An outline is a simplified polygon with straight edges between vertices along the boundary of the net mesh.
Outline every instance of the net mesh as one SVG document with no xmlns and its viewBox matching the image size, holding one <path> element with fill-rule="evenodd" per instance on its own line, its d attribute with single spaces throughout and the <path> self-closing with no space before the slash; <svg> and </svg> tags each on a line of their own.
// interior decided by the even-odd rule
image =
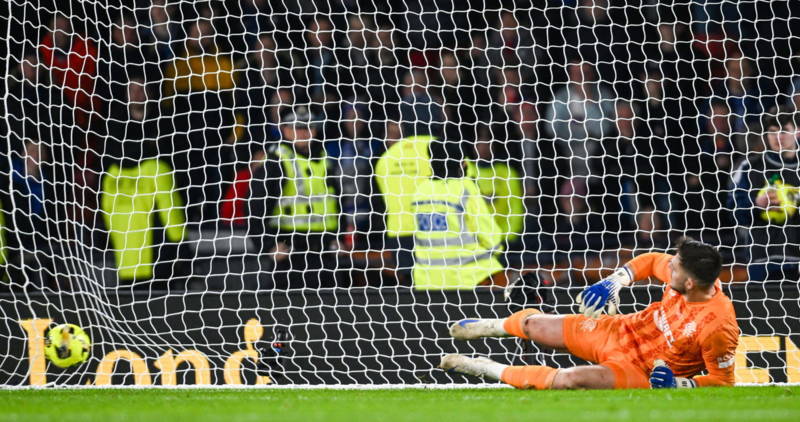
<svg viewBox="0 0 800 422">
<path fill-rule="evenodd" d="M 798 287 L 800 253 L 796 109 L 799 104 L 797 5 L 789 2 L 563 0 L 534 2 L 214 1 L 12 1 L 8 1 L 3 108 L 5 157 L 0 164 L 0 263 L 4 277 L 0 285 L 0 385 L 53 384 L 417 384 L 467 381 L 432 369 L 443 352 L 487 354 L 501 361 L 573 365 L 577 359 L 511 340 L 452 341 L 446 325 L 464 316 L 500 317 L 526 304 L 543 305 L 529 288 L 504 291 L 475 285 L 501 283 L 525 273 L 520 284 L 540 284 L 548 311 L 571 312 L 575 293 L 643 251 L 668 251 L 684 233 L 718 246 L 725 260 L 722 278 L 736 306 L 742 332 L 737 373 L 741 382 L 800 382 Z M 94 346 L 87 364 L 60 371 L 42 357 L 45 329 L 64 321 L 87 330 Z M 644 286 L 623 295 L 625 312 L 637 311 L 660 297 L 660 288 Z M 443 174 L 458 182 L 432 181 Z"/>
</svg>

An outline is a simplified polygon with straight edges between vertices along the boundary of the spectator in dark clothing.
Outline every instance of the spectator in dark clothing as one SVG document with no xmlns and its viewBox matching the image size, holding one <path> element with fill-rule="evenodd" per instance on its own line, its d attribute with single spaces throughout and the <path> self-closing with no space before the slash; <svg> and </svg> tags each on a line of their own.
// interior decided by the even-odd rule
<svg viewBox="0 0 800 422">
<path fill-rule="evenodd" d="M 339 62 L 334 49 L 333 27 L 330 21 L 324 16 L 316 15 L 309 23 L 305 33 L 306 47 L 303 51 L 305 56 L 306 74 L 306 84 L 308 88 L 308 98 L 315 103 L 334 101 L 340 97 L 336 91 L 339 82 L 338 69 Z"/>
<path fill-rule="evenodd" d="M 677 192 L 686 192 L 683 196 L 677 198 L 674 204 L 677 208 L 678 227 L 690 232 L 691 235 L 715 243 L 720 243 L 718 229 L 727 225 L 729 221 L 729 214 L 720 206 L 725 202 L 723 189 L 727 184 L 727 175 L 731 168 L 732 150 L 732 139 L 729 109 L 724 102 L 714 100 L 710 107 L 710 116 L 701 120 L 702 133 L 697 137 L 685 136 L 681 155 L 685 170 L 685 189 L 677 189 Z"/>
<path fill-rule="evenodd" d="M 788 85 L 783 90 L 782 94 L 777 97 L 780 101 L 780 104 L 784 110 L 790 108 L 794 110 L 800 111 L 800 75 L 793 77 Z"/>
<path fill-rule="evenodd" d="M 224 176 L 219 169 L 224 141 L 234 127 L 233 94 L 236 80 L 234 62 L 231 53 L 220 51 L 216 43 L 216 32 L 208 19 L 200 19 L 189 23 L 185 51 L 167 66 L 163 101 L 167 110 L 171 109 L 175 133 L 172 140 L 175 168 L 181 188 L 186 189 L 187 211 L 189 219 L 195 222 L 212 221 L 217 217 L 217 202 L 221 197 L 221 183 Z"/>
<path fill-rule="evenodd" d="M 441 54 L 440 72 L 441 78 L 438 82 L 439 97 L 441 97 L 445 113 L 447 116 L 447 121 L 458 123 L 474 123 L 477 119 L 474 105 L 475 101 L 472 86 L 472 82 L 468 80 L 468 75 L 463 71 L 458 58 L 453 51 L 446 50 Z"/>
<path fill-rule="evenodd" d="M 46 286 L 55 287 L 57 282 L 54 270 L 62 254 L 52 254 L 62 245 L 59 241 L 65 238 L 64 224 L 75 217 L 74 208 L 76 187 L 73 180 L 74 158 L 69 140 L 73 133 L 73 108 L 62 103 L 65 96 L 62 86 L 50 83 L 51 70 L 39 64 L 36 55 L 23 58 L 19 65 L 19 72 L 12 72 L 9 77 L 8 96 L 6 113 L 8 128 L 7 149 L 9 159 L 0 164 L 0 173 L 7 183 L 8 188 L 0 188 L 0 202 L 6 213 L 3 219 L 8 257 L 8 274 L 14 282 L 23 283 L 27 280 L 39 287 Z"/>
<path fill-rule="evenodd" d="M 513 121 L 518 126 L 521 139 L 521 152 L 519 156 L 521 161 L 518 165 L 522 169 L 522 173 L 524 181 L 525 197 L 530 199 L 536 195 L 538 190 L 536 184 L 535 176 L 540 170 L 538 167 L 538 156 L 537 145 L 539 138 L 539 112 L 535 103 L 526 99 L 520 104 L 512 108 L 511 116 Z"/>
<path fill-rule="evenodd" d="M 250 187 L 249 216 L 249 229 L 254 240 L 258 243 L 262 254 L 268 254 L 274 262 L 273 281 L 275 289 L 333 287 L 336 283 L 336 243 L 339 224 L 339 201 L 329 167 L 322 143 L 315 138 L 316 130 L 306 107 L 297 107 L 285 113 L 280 124 L 283 142 L 270 148 L 262 165 L 253 169 Z"/>
<path fill-rule="evenodd" d="M 633 62 L 641 62 L 642 54 L 632 47 L 636 45 L 638 40 L 644 40 L 639 25 L 624 16 L 612 15 L 612 11 L 619 8 L 609 8 L 607 0 L 579 0 L 575 12 L 566 19 L 564 32 L 565 44 L 569 50 L 568 55 L 578 55 L 581 59 L 595 64 L 594 68 L 600 79 L 610 84 L 616 83 L 623 85 L 632 79 L 627 68 Z"/>
<path fill-rule="evenodd" d="M 652 180 L 642 179 L 639 188 L 647 192 L 659 192 L 663 194 L 675 190 L 682 185 L 680 174 L 684 171 L 679 152 L 682 148 L 684 129 L 680 112 L 685 109 L 684 100 L 678 97 L 673 85 L 658 68 L 653 67 L 639 78 L 642 82 L 634 107 L 635 114 L 634 129 L 642 142 L 634 144 L 635 153 L 641 155 L 641 159 L 636 162 L 638 169 L 643 169 L 644 173 L 652 172 Z M 661 211 L 666 212 L 669 208 L 668 198 L 660 197 L 653 197 L 653 206 Z M 696 121 L 691 121 L 696 127 Z"/>
<path fill-rule="evenodd" d="M 708 79 L 708 70 L 703 67 L 704 61 L 695 60 L 702 55 L 694 50 L 691 35 L 685 23 L 668 21 L 651 28 L 651 33 L 648 37 L 648 42 L 643 49 L 648 66 L 652 69 L 657 69 L 662 76 L 663 86 L 663 96 L 666 100 L 679 101 L 680 109 L 676 109 L 673 118 L 678 118 L 677 122 L 686 121 L 687 125 L 682 126 L 687 133 L 696 133 L 697 129 L 694 120 L 698 113 L 693 100 L 699 95 L 707 95 L 707 84 L 703 85 Z"/>
<path fill-rule="evenodd" d="M 591 175 L 590 162 L 592 158 L 601 155 L 601 141 L 614 134 L 615 102 L 614 93 L 604 84 L 598 81 L 592 65 L 588 62 L 573 60 L 566 66 L 570 81 L 555 92 L 553 100 L 544 110 L 545 129 L 547 134 L 553 138 L 558 157 L 557 163 L 560 175 L 573 178 L 577 177 L 586 178 Z"/>
<path fill-rule="evenodd" d="M 142 38 L 154 43 L 154 47 L 157 53 L 159 63 L 170 61 L 178 54 L 178 49 L 177 42 L 183 38 L 183 30 L 178 22 L 172 19 L 175 13 L 176 4 L 167 5 L 165 0 L 154 0 L 149 10 L 149 25 L 145 26 L 142 31 Z"/>
<path fill-rule="evenodd" d="M 749 278 L 754 281 L 775 280 L 799 280 L 798 263 L 800 259 L 800 214 L 797 209 L 800 196 L 800 162 L 798 158 L 798 115 L 785 113 L 775 118 L 767 118 L 764 124 L 764 142 L 767 148 L 765 152 L 752 154 L 738 166 L 732 176 L 733 188 L 728 199 L 728 206 L 734 209 L 736 222 L 739 227 L 736 240 L 747 247 L 739 258 L 748 264 Z"/>
<path fill-rule="evenodd" d="M 220 14 L 225 16 L 225 22 L 227 37 L 233 51 L 240 52 L 245 51 L 256 42 L 261 35 L 276 31 L 273 21 L 275 18 L 273 14 L 281 6 L 268 0 L 242 0 L 237 2 L 229 2 L 221 7 Z"/>
<path fill-rule="evenodd" d="M 65 154 L 61 149 L 68 147 L 69 143 L 64 141 L 70 134 L 69 128 L 73 125 L 71 109 L 62 105 L 63 91 L 60 86 L 55 85 L 50 82 L 50 71 L 42 71 L 42 67 L 39 63 L 37 56 L 33 55 L 24 58 L 19 64 L 19 72 L 12 72 L 9 79 L 12 83 L 8 87 L 8 97 L 6 114 L 10 138 L 8 139 L 9 145 L 20 146 L 25 139 L 39 139 L 49 145 L 53 141 L 61 146 L 59 153 L 54 158 L 62 159 Z"/>
<path fill-rule="evenodd" d="M 441 105 L 436 102 L 429 91 L 429 85 L 427 76 L 423 70 L 415 70 L 405 75 L 403 79 L 401 88 L 402 96 L 400 108 L 400 114 L 401 126 L 403 134 L 409 136 L 430 134 L 431 132 L 433 123 L 442 122 L 444 118 L 444 113 Z"/>
<path fill-rule="evenodd" d="M 530 30 L 518 20 L 513 11 L 507 10 L 503 10 L 500 14 L 500 19 L 496 29 L 490 29 L 488 32 L 488 45 L 487 52 L 490 64 L 501 68 L 506 65 L 520 63 L 532 63 L 536 61 L 533 38 Z"/>
<path fill-rule="evenodd" d="M 635 240 L 637 248 L 666 247 L 668 220 L 670 210 L 668 173 L 669 168 L 666 162 L 668 153 L 664 141 L 663 128 L 657 118 L 653 119 L 652 128 L 661 135 L 651 135 L 650 125 L 646 124 L 648 109 L 644 106 L 639 109 L 624 101 L 617 103 L 617 117 L 618 139 L 606 143 L 605 153 L 619 158 L 606 165 L 606 171 L 621 175 L 619 191 L 610 191 L 612 197 L 619 195 L 620 200 L 612 199 L 612 203 L 622 203 L 622 208 L 635 216 L 636 223 Z M 625 214 L 621 214 L 618 221 L 628 220 Z M 657 104 L 650 105 L 657 110 Z M 651 91 L 659 88 L 651 86 Z M 644 113 L 644 118 L 638 113 Z"/>
<path fill-rule="evenodd" d="M 571 257 L 581 257 L 585 258 L 587 254 L 596 255 L 609 247 L 603 234 L 608 234 L 603 218 L 603 213 L 591 209 L 587 196 L 588 190 L 581 180 L 569 180 L 562 185 L 558 194 L 558 200 L 559 212 L 556 218 L 554 238 L 555 242 L 555 256 L 553 261 L 558 262 L 567 260 Z"/>
<path fill-rule="evenodd" d="M 378 83 L 372 83 L 369 88 L 370 110 L 373 120 L 377 121 L 391 114 L 387 109 L 396 107 L 400 100 L 399 86 L 401 78 L 408 70 L 408 55 L 407 48 L 401 44 L 398 38 L 399 31 L 391 26 L 384 24 L 378 28 L 377 36 L 370 38 L 376 45 L 368 50 L 370 66 L 374 66 L 370 70 L 378 79 Z"/>
<path fill-rule="evenodd" d="M 364 15 L 350 15 L 347 21 L 347 34 L 343 42 L 338 59 L 341 65 L 339 75 L 338 89 L 343 100 L 350 101 L 368 101 L 368 92 L 372 86 L 381 84 L 379 72 L 372 72 L 370 61 L 370 51 L 375 45 L 375 30 L 373 21 Z"/>
<path fill-rule="evenodd" d="M 725 60 L 727 77 L 712 83 L 715 96 L 725 100 L 731 114 L 731 133 L 743 134 L 747 130 L 747 125 L 762 112 L 761 105 L 761 100 L 758 87 L 758 80 L 754 73 L 753 62 L 738 54 Z M 742 150 L 744 146 L 737 146 L 737 149 Z"/>
<path fill-rule="evenodd" d="M 47 199 L 52 201 L 52 197 L 45 198 L 45 186 L 51 184 L 47 166 L 44 162 L 48 160 L 46 149 L 38 142 L 31 140 L 27 140 L 22 154 L 13 154 L 12 161 L 12 176 L 15 194 L 19 195 L 13 202 L 16 214 L 20 216 L 28 216 L 32 221 L 24 222 L 25 218 L 18 219 L 14 218 L 17 223 L 18 234 L 25 239 L 22 243 L 27 249 L 33 247 L 34 236 L 40 227 L 46 227 L 45 218 L 46 211 L 45 207 Z M 47 234 L 39 232 L 39 236 Z"/>
<path fill-rule="evenodd" d="M 498 69 L 490 64 L 486 49 L 487 47 L 487 41 L 484 32 L 477 31 L 471 34 L 470 48 L 464 60 L 464 66 L 469 69 L 467 81 L 465 83 L 467 90 L 471 91 L 470 98 L 474 98 L 474 104 L 476 119 L 485 121 L 490 119 L 490 110 L 492 106 L 493 95 L 493 91 L 497 89 Z"/>
<path fill-rule="evenodd" d="M 280 139 L 277 117 L 279 111 L 271 109 L 280 105 L 276 96 L 277 90 L 293 85 L 294 79 L 283 57 L 279 55 L 276 44 L 272 36 L 265 33 L 257 39 L 245 61 L 246 71 L 239 72 L 235 98 L 236 128 L 226 136 L 226 144 L 235 146 L 235 155 L 228 157 L 235 161 L 248 162 L 251 153 L 263 149 L 266 143 Z"/>
<path fill-rule="evenodd" d="M 158 102 L 151 101 L 145 86 L 145 80 L 141 77 L 132 77 L 125 86 L 126 90 L 118 100 L 110 103 L 108 117 L 105 122 L 105 133 L 106 137 L 105 150 L 103 156 L 106 161 L 104 168 L 113 163 L 118 163 L 125 155 L 124 151 L 134 145 L 146 144 L 144 150 L 149 156 L 154 156 L 160 152 L 166 156 L 170 149 L 168 144 L 171 140 L 171 119 L 162 118 Z"/>
<path fill-rule="evenodd" d="M 149 91 L 156 92 L 163 77 L 159 64 L 159 58 L 157 52 L 150 42 L 143 42 L 138 27 L 138 23 L 133 15 L 123 14 L 111 27 L 111 41 L 100 44 L 100 62 L 98 66 L 98 75 L 103 86 L 98 86 L 98 90 L 104 98 L 108 98 L 112 102 L 116 99 L 125 99 L 128 81 L 133 78 L 145 80 L 145 84 Z"/>
<path fill-rule="evenodd" d="M 0 203 L 4 208 L 4 224 L 12 236 L 6 236 L 7 258 L 7 274 L 12 285 L 23 285 L 30 282 L 37 287 L 57 288 L 58 284 L 56 266 L 63 267 L 63 263 L 59 262 L 61 255 L 56 252 L 64 232 L 58 229 L 58 220 L 64 217 L 57 211 L 57 204 L 55 178 L 47 147 L 42 143 L 31 139 L 27 139 L 21 152 L 11 153 L 10 166 L 11 185 L 8 192 L 0 192 Z M 6 176 L 10 173 L 3 171 Z"/>
<path fill-rule="evenodd" d="M 623 152 L 623 163 L 624 173 L 635 183 L 637 218 L 639 245 L 652 245 L 656 247 L 665 247 L 666 234 L 670 233 L 672 206 L 672 195 L 684 186 L 683 177 L 684 168 L 678 151 L 682 149 L 683 139 L 680 119 L 676 117 L 681 109 L 680 99 L 665 96 L 667 81 L 663 79 L 659 69 L 651 68 L 647 73 L 643 73 L 640 79 L 642 83 L 632 105 L 633 119 L 631 128 L 633 135 L 630 143 Z"/>
</svg>

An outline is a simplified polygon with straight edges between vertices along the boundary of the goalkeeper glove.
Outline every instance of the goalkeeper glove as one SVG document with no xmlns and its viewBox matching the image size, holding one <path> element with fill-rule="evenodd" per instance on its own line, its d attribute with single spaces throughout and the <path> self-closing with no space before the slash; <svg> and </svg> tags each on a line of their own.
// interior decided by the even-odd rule
<svg viewBox="0 0 800 422">
<path fill-rule="evenodd" d="M 621 287 L 630 285 L 633 281 L 633 277 L 630 271 L 626 266 L 618 269 L 610 276 L 588 287 L 577 296 L 576 301 L 580 305 L 579 312 L 584 315 L 591 318 L 598 318 L 603 311 L 607 306 L 607 314 L 612 315 L 617 313 L 619 298 L 619 291 Z"/>
<path fill-rule="evenodd" d="M 650 376 L 650 380 L 651 388 L 655 389 L 660 388 L 692 388 L 696 387 L 695 381 L 689 378 L 675 377 L 673 372 L 663 360 L 656 360 Z"/>
</svg>

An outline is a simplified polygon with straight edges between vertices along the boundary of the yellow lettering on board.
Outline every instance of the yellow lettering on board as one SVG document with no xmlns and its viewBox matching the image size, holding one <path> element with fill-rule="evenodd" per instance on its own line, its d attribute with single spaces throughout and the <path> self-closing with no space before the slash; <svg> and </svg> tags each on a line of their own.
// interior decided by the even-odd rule
<svg viewBox="0 0 800 422">
<path fill-rule="evenodd" d="M 800 383 L 800 350 L 796 344 L 788 336 L 786 339 L 786 362 L 787 382 L 792 383 Z"/>
<path fill-rule="evenodd" d="M 740 383 L 768 383 L 771 381 L 768 369 L 749 367 L 747 365 L 747 352 L 772 351 L 780 351 L 780 337 L 774 336 L 740 336 L 736 353 L 735 364 L 736 365 L 735 374 L 736 381 Z"/>
<path fill-rule="evenodd" d="M 224 379 L 226 384 L 233 385 L 242 385 L 241 370 L 242 361 L 247 357 L 257 363 L 259 358 L 259 353 L 253 348 L 253 343 L 259 340 L 263 335 L 263 327 L 258 320 L 253 318 L 247 321 L 244 328 L 244 340 L 246 344 L 245 350 L 241 350 L 233 353 L 226 361 L 224 367 Z M 272 380 L 267 376 L 257 376 L 256 383 L 258 385 L 270 384 Z"/>
<path fill-rule="evenodd" d="M 46 362 L 44 348 L 45 330 L 52 324 L 52 319 L 27 319 L 18 322 L 26 332 L 28 340 L 29 380 L 29 385 L 40 386 L 46 384 Z"/>
<path fill-rule="evenodd" d="M 127 350 L 121 349 L 110 352 L 104 356 L 97 368 L 97 375 L 95 381 L 95 385 L 111 385 L 111 378 L 114 372 L 117 361 L 121 359 L 127 360 L 130 362 L 134 376 L 134 383 L 137 385 L 151 385 L 151 379 L 149 371 L 145 362 L 137 353 Z"/>
<path fill-rule="evenodd" d="M 194 368 L 195 374 L 195 384 L 200 385 L 207 385 L 211 384 L 210 370 L 208 360 L 204 354 L 194 349 L 181 351 L 177 356 L 173 356 L 173 352 L 170 348 L 160 357 L 155 361 L 154 365 L 161 370 L 161 385 L 177 385 L 177 378 L 176 374 L 177 368 L 180 364 L 185 362 L 190 364 Z"/>
</svg>

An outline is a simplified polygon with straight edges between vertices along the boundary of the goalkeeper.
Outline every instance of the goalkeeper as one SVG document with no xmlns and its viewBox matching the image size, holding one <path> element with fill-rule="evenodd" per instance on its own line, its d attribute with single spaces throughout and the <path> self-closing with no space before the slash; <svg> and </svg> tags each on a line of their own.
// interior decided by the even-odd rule
<svg viewBox="0 0 800 422">
<path fill-rule="evenodd" d="M 633 259 L 609 277 L 585 289 L 577 298 L 582 314 L 570 315 L 547 315 L 533 309 L 522 310 L 504 319 L 464 319 L 451 326 L 450 333 L 456 339 L 466 340 L 484 337 L 519 337 L 553 349 L 565 350 L 580 358 L 597 364 L 560 369 L 543 366 L 507 366 L 482 357 L 475 358 L 454 354 L 444 356 L 439 368 L 501 381 L 521 389 L 555 389 L 646 388 L 726 386 L 734 385 L 734 360 L 739 333 L 733 306 L 730 300 L 722 291 L 718 278 L 721 268 L 721 257 L 714 247 L 685 237 L 679 242 L 676 256 L 660 253 L 646 253 Z M 619 290 L 635 281 L 646 279 L 651 276 L 667 284 L 661 301 L 652 303 L 643 311 L 626 315 L 616 315 Z M 608 315 L 600 315 L 607 308 Z"/>
</svg>

